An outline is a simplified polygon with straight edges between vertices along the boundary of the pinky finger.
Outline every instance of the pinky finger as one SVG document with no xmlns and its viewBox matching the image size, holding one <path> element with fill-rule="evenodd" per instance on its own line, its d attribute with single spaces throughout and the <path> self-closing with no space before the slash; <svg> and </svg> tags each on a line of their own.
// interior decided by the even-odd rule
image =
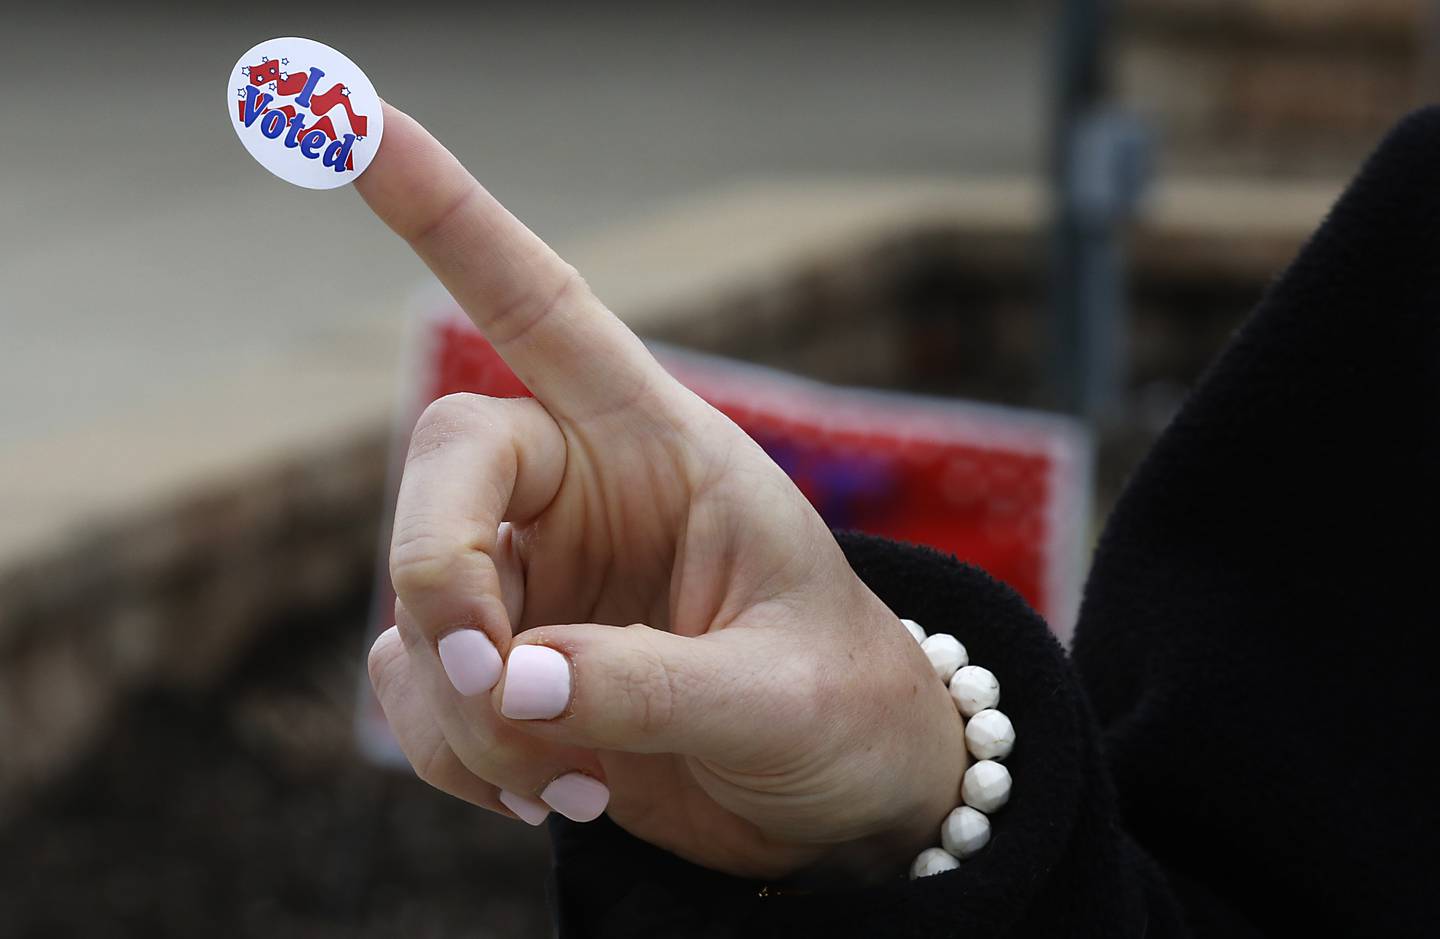
<svg viewBox="0 0 1440 939">
<path fill-rule="evenodd" d="M 369 654 L 368 670 L 377 698 L 401 750 L 419 778 L 434 788 L 482 808 L 535 825 L 540 824 L 549 812 L 548 807 L 527 798 L 503 791 L 470 772 L 452 750 L 428 707 L 424 694 L 413 677 L 408 655 L 396 628 L 392 626 L 377 639 Z"/>
</svg>

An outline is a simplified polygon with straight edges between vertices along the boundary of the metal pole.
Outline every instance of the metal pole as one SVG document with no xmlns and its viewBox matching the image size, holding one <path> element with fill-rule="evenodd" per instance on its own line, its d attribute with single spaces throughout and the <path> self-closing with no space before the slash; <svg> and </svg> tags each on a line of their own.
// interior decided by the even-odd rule
<svg viewBox="0 0 1440 939">
<path fill-rule="evenodd" d="M 1144 134 L 1135 122 L 1105 108 L 1109 91 L 1106 66 L 1111 8 L 1110 0 L 1066 0 L 1062 8 L 1051 163 L 1053 211 L 1050 281 L 1052 375 L 1060 407 L 1095 420 L 1113 417 L 1123 398 L 1124 327 L 1124 262 L 1120 237 L 1122 223 L 1137 197 L 1143 169 Z"/>
</svg>

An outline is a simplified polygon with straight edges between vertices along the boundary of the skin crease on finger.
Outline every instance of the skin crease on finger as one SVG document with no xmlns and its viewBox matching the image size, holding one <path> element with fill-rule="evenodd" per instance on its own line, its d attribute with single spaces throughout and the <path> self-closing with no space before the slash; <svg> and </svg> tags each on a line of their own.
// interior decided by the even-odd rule
<svg viewBox="0 0 1440 939">
<path fill-rule="evenodd" d="M 737 427 L 662 372 L 640 343 L 538 239 L 507 213 L 414 121 L 387 107 L 385 143 L 356 187 L 380 216 L 412 246 L 537 396 L 520 409 L 542 407 L 549 419 L 461 422 L 435 428 L 437 448 L 408 463 L 394 530 L 415 536 L 410 550 L 452 551 L 442 556 L 415 555 L 396 572 L 396 591 L 422 621 L 401 628 L 420 684 L 446 741 L 478 779 L 533 799 L 549 780 L 534 777 L 537 764 L 559 773 L 586 767 L 610 789 L 608 814 L 631 833 L 699 864 L 746 876 L 782 877 L 821 862 L 835 866 L 863 857 L 878 877 L 930 842 L 942 816 L 954 805 L 964 764 L 963 725 L 928 663 L 892 613 L 859 581 L 818 515 L 784 473 Z M 634 643 L 647 627 L 707 645 L 691 649 L 655 642 L 653 656 L 662 659 L 636 693 L 684 698 L 675 752 L 658 752 L 620 727 L 619 745 L 598 748 L 572 736 L 587 715 L 587 694 L 604 694 L 604 674 L 586 671 L 599 651 L 563 637 L 584 624 L 646 624 L 603 634 Z M 566 714 L 554 720 L 504 719 L 493 694 L 461 698 L 443 671 L 435 644 L 448 629 L 484 625 L 501 654 L 541 633 L 570 657 L 572 698 Z M 440 417 L 459 418 L 469 406 L 496 417 L 481 400 L 450 403 Z M 704 676 L 686 672 L 685 658 L 706 662 Z M 537 445 L 558 427 L 558 453 Z M 531 501 L 522 509 L 505 505 L 505 493 Z M 508 445 L 517 456 L 510 462 L 494 457 Z"/>
</svg>

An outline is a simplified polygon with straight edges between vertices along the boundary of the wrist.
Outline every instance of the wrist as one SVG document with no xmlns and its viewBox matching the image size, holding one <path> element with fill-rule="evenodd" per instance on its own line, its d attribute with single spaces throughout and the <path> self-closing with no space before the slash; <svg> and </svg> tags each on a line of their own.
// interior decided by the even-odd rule
<svg viewBox="0 0 1440 939">
<path fill-rule="evenodd" d="M 851 726 L 851 772 L 865 765 L 873 772 L 856 774 L 850 824 L 864 833 L 823 853 L 814 864 L 786 880 L 785 886 L 815 889 L 875 883 L 903 877 L 917 853 L 935 844 L 941 824 L 959 802 L 962 780 L 971 763 L 965 744 L 966 724 L 933 664 L 904 629 L 900 629 L 892 613 L 877 601 L 884 619 L 877 627 L 887 636 L 888 653 L 875 654 L 893 665 L 875 673 L 885 673 L 885 685 L 864 729 Z"/>
<path fill-rule="evenodd" d="M 899 819 L 890 840 L 892 848 L 887 857 L 887 870 L 903 872 L 917 853 L 935 844 L 935 833 L 945 818 L 957 805 L 964 775 L 972 763 L 965 744 L 965 720 L 958 712 L 944 684 L 927 675 L 916 695 L 916 710 L 926 712 L 927 733 L 915 742 L 916 768 L 913 773 L 916 784 L 911 803 Z"/>
</svg>

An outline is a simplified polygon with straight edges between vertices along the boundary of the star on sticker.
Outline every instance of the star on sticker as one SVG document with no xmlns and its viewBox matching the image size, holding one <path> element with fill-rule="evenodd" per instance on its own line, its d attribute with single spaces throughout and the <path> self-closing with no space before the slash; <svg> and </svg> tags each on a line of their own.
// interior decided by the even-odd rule
<svg viewBox="0 0 1440 939">
<path fill-rule="evenodd" d="M 268 62 L 269 60 L 268 54 L 267 56 L 262 56 L 262 64 Z"/>
<path fill-rule="evenodd" d="M 277 90 L 276 83 L 272 82 L 267 86 L 269 90 L 273 91 Z"/>
<path fill-rule="evenodd" d="M 244 74 L 248 75 L 250 72 L 250 67 L 246 66 L 242 66 L 240 70 Z"/>
<path fill-rule="evenodd" d="M 288 80 L 289 73 L 286 71 L 280 71 L 279 76 L 281 80 Z"/>
<path fill-rule="evenodd" d="M 284 57 L 283 56 L 280 60 L 280 61 L 282 65 L 288 65 L 288 58 Z"/>
<path fill-rule="evenodd" d="M 244 88 L 236 89 L 237 93 L 237 97 L 242 98 L 242 99 L 246 97 L 246 93 Z"/>
<path fill-rule="evenodd" d="M 347 98 L 350 94 L 350 90 L 346 87 L 342 87 L 342 95 L 347 96 Z"/>
</svg>

